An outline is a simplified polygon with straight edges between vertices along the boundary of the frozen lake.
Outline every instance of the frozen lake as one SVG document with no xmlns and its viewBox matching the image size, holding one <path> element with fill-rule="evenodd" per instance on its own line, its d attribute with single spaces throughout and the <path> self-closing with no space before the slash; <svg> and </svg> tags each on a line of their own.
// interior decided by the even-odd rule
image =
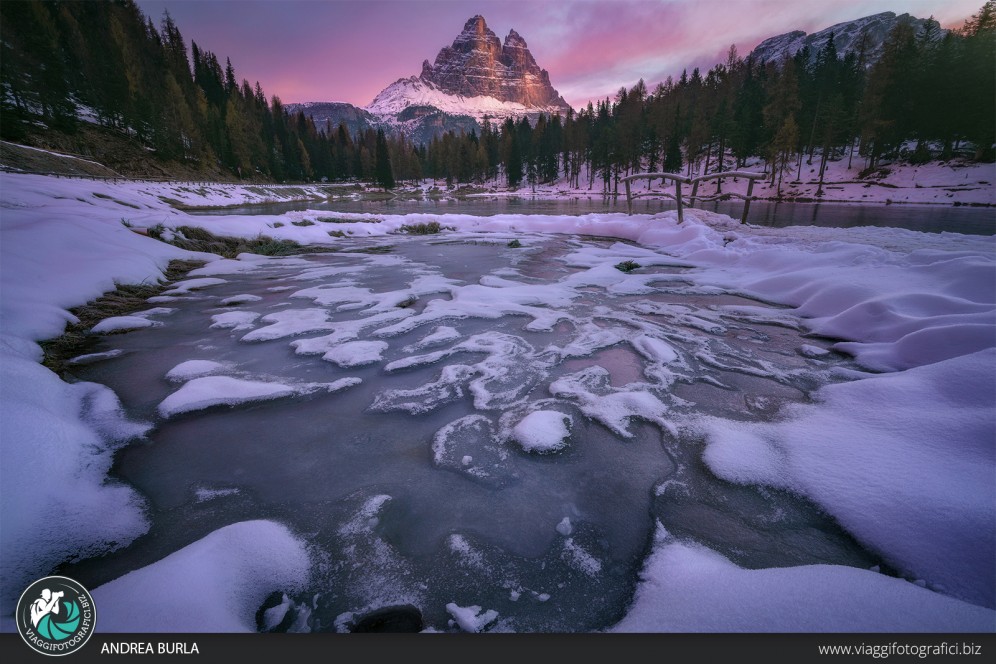
<svg viewBox="0 0 996 664">
<path fill-rule="evenodd" d="M 805 203 L 754 201 L 751 205 L 748 222 L 756 225 L 780 228 L 790 226 L 813 226 L 847 228 L 868 226 L 897 228 L 930 233 L 950 232 L 974 235 L 996 235 L 996 215 L 992 208 L 897 204 L 891 205 L 868 205 L 844 203 Z M 483 195 L 464 198 L 384 201 L 339 199 L 326 202 L 293 202 L 253 205 L 227 209 L 225 213 L 245 215 L 275 214 L 308 209 L 356 213 L 391 214 L 427 213 L 432 214 L 466 214 L 483 216 L 500 214 L 577 215 L 627 212 L 625 197 L 560 198 L 556 199 Z M 740 201 L 717 201 L 698 204 L 694 207 L 728 215 L 739 220 L 744 209 Z M 654 214 L 676 208 L 672 200 L 635 199 L 634 214 Z M 218 214 L 217 210 L 190 210 L 190 214 Z"/>
<path fill-rule="evenodd" d="M 856 376 L 849 358 L 826 350 L 831 341 L 804 336 L 784 310 L 722 290 L 692 285 L 681 261 L 629 244 L 564 236 L 517 234 L 521 249 L 506 246 L 512 235 L 447 234 L 446 238 L 394 236 L 376 241 L 343 240 L 340 252 L 266 261 L 263 267 L 149 305 L 165 309 L 148 317 L 161 325 L 100 338 L 91 352 L 120 351 L 115 357 L 75 368 L 77 378 L 106 384 L 119 395 L 129 416 L 157 424 L 146 440 L 119 451 L 111 475 L 133 486 L 148 500 L 151 532 L 118 552 L 63 568 L 91 588 L 158 559 L 232 522 L 261 518 L 284 522 L 309 542 L 314 566 L 309 590 L 294 597 L 290 615 L 303 616 L 312 630 L 348 630 L 352 616 L 396 605 L 415 605 L 429 627 L 447 629 L 447 603 L 496 611 L 491 629 L 523 631 L 599 630 L 622 618 L 658 521 L 676 536 L 698 541 L 750 569 L 827 562 L 866 568 L 880 563 L 811 503 L 786 492 L 719 481 L 701 462 L 703 443 L 683 425 L 704 414 L 749 421 L 769 420 L 786 402 L 805 402 L 813 389 Z M 641 265 L 627 275 L 611 266 L 626 259 Z"/>
</svg>

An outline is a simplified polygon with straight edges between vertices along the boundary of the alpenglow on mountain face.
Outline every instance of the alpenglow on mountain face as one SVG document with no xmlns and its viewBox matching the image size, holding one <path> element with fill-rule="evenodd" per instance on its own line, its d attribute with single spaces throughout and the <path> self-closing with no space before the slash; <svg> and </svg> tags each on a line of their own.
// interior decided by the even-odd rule
<svg viewBox="0 0 996 664">
<path fill-rule="evenodd" d="M 483 17 L 479 15 L 469 19 L 451 46 L 443 47 L 432 64 L 424 60 L 421 75 L 398 80 L 378 94 L 366 110 L 377 116 L 397 115 L 409 106 L 430 106 L 449 114 L 470 116 L 479 120 L 486 116 L 494 118 L 515 117 L 545 113 L 565 113 L 571 108 L 552 86 L 547 72 L 539 67 L 521 36 L 512 29 L 503 43 L 488 27 Z"/>
</svg>

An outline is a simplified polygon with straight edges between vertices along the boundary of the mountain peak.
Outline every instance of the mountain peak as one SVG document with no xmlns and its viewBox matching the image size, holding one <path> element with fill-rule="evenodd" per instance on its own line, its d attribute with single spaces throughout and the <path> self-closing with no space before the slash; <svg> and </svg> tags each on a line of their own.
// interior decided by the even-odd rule
<svg viewBox="0 0 996 664">
<path fill-rule="evenodd" d="M 505 39 L 504 46 L 507 47 L 511 46 L 521 48 L 527 48 L 527 45 L 524 39 L 513 29 L 511 29 Z"/>
<path fill-rule="evenodd" d="M 389 97 L 391 109 L 407 96 L 416 95 L 423 106 L 427 100 L 426 95 L 433 91 L 460 98 L 491 98 L 481 103 L 490 108 L 496 104 L 511 104 L 508 110 L 514 107 L 521 113 L 538 112 L 566 112 L 570 107 L 551 85 L 548 73 L 537 65 L 524 40 L 514 29 L 510 30 L 503 43 L 487 25 L 483 16 L 477 15 L 468 20 L 451 45 L 442 48 L 432 63 L 425 60 L 418 78 L 390 91 L 385 90 L 371 103 L 371 108 L 385 106 Z"/>
<path fill-rule="evenodd" d="M 490 31 L 483 16 L 479 15 L 476 15 L 467 21 L 463 29 L 464 33 L 470 32 L 482 35 Z"/>
</svg>

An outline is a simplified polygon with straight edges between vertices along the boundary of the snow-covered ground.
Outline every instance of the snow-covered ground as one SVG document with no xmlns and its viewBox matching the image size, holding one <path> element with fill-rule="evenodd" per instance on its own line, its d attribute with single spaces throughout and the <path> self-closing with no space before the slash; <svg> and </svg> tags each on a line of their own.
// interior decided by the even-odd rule
<svg viewBox="0 0 996 664">
<path fill-rule="evenodd" d="M 891 630 L 996 631 L 996 377 L 996 237 L 926 234 L 894 229 L 768 228 L 741 225 L 721 215 L 690 209 L 680 226 L 673 212 L 650 215 L 525 216 L 403 215 L 336 214 L 355 223 L 320 224 L 320 212 L 294 212 L 279 216 L 194 216 L 172 209 L 162 198 L 212 206 L 254 200 L 251 188 L 216 184 L 206 188 L 2 175 L 0 181 L 0 485 L 0 606 L 6 630 L 15 600 L 25 586 L 63 561 L 87 558 L 126 545 L 148 529 L 141 495 L 106 476 L 114 449 L 144 435 L 151 424 L 129 421 L 111 390 L 92 383 L 67 384 L 41 365 L 38 341 L 58 335 L 71 315 L 66 311 L 124 283 L 155 281 L 172 258 L 199 258 L 210 262 L 190 277 L 220 281 L 266 265 L 269 259 L 247 256 L 232 260 L 187 252 L 128 230 L 121 218 L 136 227 L 198 225 L 221 235 L 274 237 L 331 245 L 363 237 L 387 236 L 408 225 L 438 220 L 451 234 L 532 232 L 582 234 L 627 240 L 639 244 L 578 253 L 571 282 L 544 290 L 497 278 L 463 287 L 417 314 L 392 302 L 374 304 L 347 287 L 306 294 L 316 307 L 369 306 L 385 336 L 425 324 L 436 331 L 410 350 L 410 362 L 434 361 L 422 349 L 445 341 L 472 348 L 483 340 L 457 339 L 445 321 L 464 316 L 487 318 L 510 312 L 531 317 L 537 330 L 557 321 L 556 307 L 578 287 L 638 295 L 646 291 L 648 276 L 614 269 L 621 256 L 648 265 L 688 265 L 679 278 L 703 289 L 720 289 L 783 305 L 804 329 L 840 340 L 834 346 L 879 375 L 828 386 L 812 394 L 812 403 L 787 407 L 774 422 L 744 423 L 707 416 L 675 424 L 665 421 L 649 394 L 617 389 L 610 410 L 598 411 L 584 380 L 561 382 L 560 394 L 622 436 L 632 415 L 705 438 L 704 460 L 716 475 L 733 482 L 766 484 L 806 495 L 900 573 L 902 580 L 867 570 L 824 565 L 747 571 L 696 543 L 675 540 L 662 528 L 645 566 L 633 609 L 618 628 L 643 631 Z M 291 591 L 303 583 L 308 556 L 304 542 L 276 523 L 253 523 L 227 527 L 164 559 L 97 589 L 94 598 L 127 606 L 180 571 L 189 578 L 232 558 L 254 584 L 238 584 L 224 598 L 230 611 L 197 613 L 204 630 L 252 629 L 249 619 L 269 591 Z M 263 340 L 319 329 L 325 337 L 294 341 L 297 352 L 331 353 L 328 360 L 347 367 L 379 360 L 381 346 L 353 346 L 362 327 L 336 337 L 318 313 L 303 317 L 290 311 L 260 320 L 217 320 L 223 326 L 247 325 Z M 224 366 L 179 366 L 175 375 L 198 393 L 165 409 L 171 414 L 221 398 L 275 398 L 295 392 L 212 374 Z M 571 426 L 560 415 L 535 413 L 539 425 L 518 437 L 522 445 L 537 452 L 557 449 Z M 664 341 L 649 337 L 630 341 L 637 351 L 664 372 L 675 357 Z M 458 624 L 484 630 L 494 617 L 478 606 L 446 606 Z M 179 606 L 197 604 L 199 583 L 169 587 L 168 599 Z M 606 344 L 598 327 L 571 352 L 581 357 Z M 433 278 L 412 285 L 412 292 L 438 292 L 446 283 Z M 120 629 L 143 628 L 121 612 Z M 978 195 L 993 202 L 992 178 Z M 153 325 L 155 314 L 145 312 L 136 319 Z M 346 240 L 328 235 L 329 228 L 349 234 Z"/>
<path fill-rule="evenodd" d="M 800 172 L 795 165 L 784 173 L 781 196 L 786 200 L 799 199 L 816 202 L 895 203 L 950 205 L 996 205 L 996 164 L 956 159 L 946 162 L 932 162 L 918 166 L 902 163 L 886 163 L 864 178 L 859 177 L 865 166 L 865 160 L 856 155 L 848 169 L 848 158 L 828 162 L 821 193 L 819 197 L 819 155 L 809 165 L 804 158 Z M 538 185 L 534 188 L 524 184 L 516 190 L 510 191 L 503 184 L 485 183 L 489 195 L 500 194 L 531 195 L 547 197 L 603 196 L 602 180 L 596 175 L 592 186 L 588 187 L 588 175 L 585 171 L 580 178 L 581 187 L 570 187 L 565 177 L 553 183 Z M 631 184 L 634 195 L 661 192 L 674 194 L 674 183 L 662 188 L 659 181 L 636 180 Z M 778 185 L 765 178 L 756 182 L 752 195 L 760 199 L 774 200 L 778 194 Z M 722 193 L 747 194 L 747 180 L 722 181 Z M 709 181 L 701 184 L 697 194 L 701 197 L 716 195 L 717 182 Z M 765 162 L 752 158 L 742 170 L 761 173 L 765 171 Z M 625 199 L 625 186 L 620 181 L 618 195 Z M 692 195 L 688 187 L 684 186 L 682 192 L 686 200 Z M 733 159 L 728 159 L 726 170 L 733 170 Z M 709 172 L 714 172 L 717 166 L 713 163 Z"/>
</svg>

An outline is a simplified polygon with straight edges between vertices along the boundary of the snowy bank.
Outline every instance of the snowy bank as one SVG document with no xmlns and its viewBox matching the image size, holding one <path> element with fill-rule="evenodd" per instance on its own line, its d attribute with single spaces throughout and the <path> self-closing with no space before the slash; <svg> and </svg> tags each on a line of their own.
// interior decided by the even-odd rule
<svg viewBox="0 0 996 664">
<path fill-rule="evenodd" d="M 271 591 L 301 591 L 308 579 L 310 561 L 304 544 L 284 526 L 274 522 L 261 520 L 236 523 L 222 528 L 155 563 L 131 572 L 91 591 L 99 612 L 97 630 L 105 632 L 256 632 L 255 614 Z"/>
<path fill-rule="evenodd" d="M 812 164 L 803 162 L 800 169 L 796 164 L 784 173 L 781 191 L 782 199 L 818 202 L 882 204 L 900 203 L 940 205 L 973 205 L 996 206 L 996 165 L 963 159 L 917 165 L 896 162 L 883 164 L 869 173 L 865 173 L 866 159 L 855 156 L 849 168 L 847 158 L 828 162 L 821 187 L 819 173 L 820 158 L 817 154 Z M 581 187 L 572 187 L 566 178 L 533 187 L 524 186 L 512 191 L 501 185 L 488 187 L 486 195 L 527 195 L 545 198 L 601 197 L 605 195 L 600 175 L 595 177 L 590 188 L 586 169 L 580 177 Z M 716 181 L 702 182 L 697 193 L 700 197 L 733 192 L 745 196 L 747 187 L 746 180 L 724 179 L 719 193 Z M 756 182 L 752 195 L 763 200 L 777 200 L 779 183 L 772 184 L 768 178 Z M 674 186 L 662 188 L 659 181 L 636 180 L 631 185 L 633 193 L 663 192 L 674 193 Z M 758 159 L 750 159 L 742 170 L 770 173 L 765 162 Z M 625 188 L 621 182 L 618 187 L 618 196 L 625 202 Z M 433 185 L 445 190 L 444 181 L 436 181 Z M 731 170 L 732 157 L 728 157 L 725 170 Z M 685 198 L 691 197 L 687 188 L 682 191 Z M 709 173 L 717 171 L 715 160 Z"/>
<path fill-rule="evenodd" d="M 701 546 L 675 541 L 659 528 L 656 548 L 645 563 L 632 608 L 611 631 L 624 632 L 913 632 L 991 632 L 996 630 L 996 612 L 936 594 L 912 584 L 871 571 L 835 565 L 816 565 L 775 569 L 750 570 L 741 568 L 717 553 Z"/>
<path fill-rule="evenodd" d="M 825 387 L 815 394 L 816 405 L 798 404 L 784 408 L 780 422 L 749 423 L 710 419 L 701 424 L 707 441 L 705 460 L 715 474 L 732 482 L 765 484 L 785 488 L 808 496 L 829 511 L 841 525 L 895 567 L 941 591 L 984 606 L 996 605 L 996 569 L 993 564 L 996 547 L 996 479 L 996 446 L 992 435 L 996 428 L 996 350 L 991 349 L 899 373 L 883 375 Z"/>
</svg>

